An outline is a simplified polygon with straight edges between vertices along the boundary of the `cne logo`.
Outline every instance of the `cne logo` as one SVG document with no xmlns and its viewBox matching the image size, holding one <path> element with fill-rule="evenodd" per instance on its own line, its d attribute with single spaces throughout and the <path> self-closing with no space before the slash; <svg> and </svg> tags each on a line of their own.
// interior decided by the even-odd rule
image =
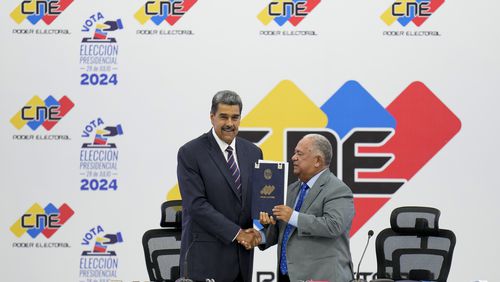
<svg viewBox="0 0 500 282">
<path fill-rule="evenodd" d="M 239 135 L 259 145 L 267 159 L 280 160 L 290 160 L 293 155 L 295 146 L 304 135 L 311 133 L 323 134 L 332 143 L 334 155 L 329 169 L 346 183 L 353 190 L 356 213 L 350 235 L 355 234 L 385 203 L 450 141 L 460 130 L 461 122 L 450 109 L 440 101 L 434 93 L 421 82 L 413 82 L 404 90 L 385 108 L 357 81 L 348 81 L 329 98 L 324 104 L 319 106 L 312 102 L 293 82 L 286 80 L 281 82 L 248 114 L 243 118 Z M 289 183 L 294 183 L 293 168 L 289 166 Z"/>
<path fill-rule="evenodd" d="M 21 2 L 10 14 L 11 18 L 18 24 L 21 24 L 26 18 L 32 25 L 36 25 L 41 19 L 49 26 L 74 0 L 26 0 Z"/>
<path fill-rule="evenodd" d="M 411 21 L 417 26 L 421 26 L 444 2 L 444 0 L 397 0 L 381 15 L 381 19 L 389 26 L 392 25 L 396 20 L 403 26 L 407 26 Z"/>
<path fill-rule="evenodd" d="M 272 21 L 273 21 L 280 26 L 283 26 L 286 22 L 290 22 L 293 26 L 297 26 L 319 3 L 322 0 L 282 0 L 278 1 L 272 1 L 259 13 L 257 17 L 264 25 L 268 25 Z"/>
<path fill-rule="evenodd" d="M 34 131 L 38 129 L 38 127 L 42 126 L 49 131 L 74 107 L 74 103 L 65 95 L 61 99 L 57 100 L 52 96 L 48 96 L 44 101 L 39 96 L 35 96 L 29 100 L 26 105 L 11 118 L 10 121 L 15 128 L 20 129 L 27 125 Z"/>
<path fill-rule="evenodd" d="M 136 12 L 134 16 L 139 23 L 143 25 L 150 20 L 157 26 L 164 22 L 169 23 L 172 27 L 198 0 L 151 0 L 153 1 L 148 1 Z"/>
<path fill-rule="evenodd" d="M 39 203 L 34 203 L 10 228 L 11 231 L 18 239 L 26 233 L 34 239 L 41 233 L 48 239 L 63 226 L 74 213 L 74 211 L 65 203 L 58 208 L 51 203 L 43 208 Z"/>
</svg>

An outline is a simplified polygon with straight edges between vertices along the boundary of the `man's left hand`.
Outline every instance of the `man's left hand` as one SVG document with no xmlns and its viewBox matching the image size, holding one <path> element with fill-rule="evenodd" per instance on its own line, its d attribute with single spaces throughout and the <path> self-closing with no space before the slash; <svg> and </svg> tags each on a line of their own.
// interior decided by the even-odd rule
<svg viewBox="0 0 500 282">
<path fill-rule="evenodd" d="M 292 208 L 289 207 L 285 205 L 280 205 L 276 206 L 272 209 L 273 213 L 274 216 L 278 219 L 287 222 L 289 221 L 293 211 Z"/>
</svg>

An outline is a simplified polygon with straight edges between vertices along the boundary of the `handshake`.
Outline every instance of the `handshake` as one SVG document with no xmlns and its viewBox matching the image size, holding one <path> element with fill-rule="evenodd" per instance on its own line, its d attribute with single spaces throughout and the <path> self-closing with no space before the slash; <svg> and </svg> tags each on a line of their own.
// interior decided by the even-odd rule
<svg viewBox="0 0 500 282">
<path fill-rule="evenodd" d="M 246 250 L 250 250 L 257 246 L 261 243 L 262 239 L 261 235 L 259 231 L 253 228 L 249 228 L 245 230 L 241 229 L 236 238 L 237 242 L 245 247 Z"/>
<path fill-rule="evenodd" d="M 245 249 L 250 250 L 259 245 L 262 241 L 262 237 L 259 231 L 253 228 L 244 229 L 246 230 L 241 229 L 236 238 L 237 242 L 245 247 Z M 292 209 L 283 205 L 273 207 L 273 213 L 276 217 L 278 219 L 288 222 L 292 213 Z M 266 227 L 271 224 L 273 225 L 276 224 L 276 220 L 266 212 L 260 212 L 259 216 L 259 220 L 262 225 Z"/>
<path fill-rule="evenodd" d="M 293 210 L 289 207 L 284 205 L 278 205 L 273 208 L 273 214 L 276 218 L 274 218 L 266 212 L 260 212 L 259 216 L 259 220 L 261 224 L 265 227 L 276 224 L 276 219 L 280 220 L 287 222 L 289 221 Z M 245 230 L 241 229 L 236 238 L 237 242 L 242 245 L 248 250 L 250 250 L 260 244 L 262 240 L 261 234 L 258 230 L 251 228 Z"/>
</svg>

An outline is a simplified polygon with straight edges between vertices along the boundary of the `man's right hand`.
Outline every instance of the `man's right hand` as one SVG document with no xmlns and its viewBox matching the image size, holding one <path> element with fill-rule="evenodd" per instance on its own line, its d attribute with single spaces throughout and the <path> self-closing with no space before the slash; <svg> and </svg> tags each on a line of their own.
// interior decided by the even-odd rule
<svg viewBox="0 0 500 282">
<path fill-rule="evenodd" d="M 259 219 L 260 223 L 265 226 L 269 226 L 267 225 L 271 224 L 273 225 L 277 223 L 276 222 L 273 217 L 274 216 L 268 216 L 270 215 L 266 212 L 260 212 Z"/>
<path fill-rule="evenodd" d="M 260 233 L 256 230 L 252 228 L 251 228 L 244 230 L 240 230 L 236 238 L 237 242 L 245 247 L 245 249 L 250 250 L 254 248 L 255 246 L 259 245 L 262 239 Z"/>
</svg>

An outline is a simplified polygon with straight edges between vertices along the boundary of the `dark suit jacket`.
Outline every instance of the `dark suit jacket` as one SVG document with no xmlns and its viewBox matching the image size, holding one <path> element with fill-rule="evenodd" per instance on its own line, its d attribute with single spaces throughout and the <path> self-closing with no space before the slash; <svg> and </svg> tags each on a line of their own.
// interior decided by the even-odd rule
<svg viewBox="0 0 500 282">
<path fill-rule="evenodd" d="M 208 278 L 213 278 L 217 281 L 234 281 L 240 271 L 245 281 L 251 281 L 253 257 L 253 251 L 248 251 L 233 240 L 239 229 L 251 228 L 253 225 L 251 217 L 251 175 L 253 166 L 262 156 L 262 151 L 252 143 L 242 138 L 236 137 L 236 151 L 241 178 L 241 200 L 237 193 L 233 178 L 229 171 L 226 160 L 211 131 L 187 143 L 179 149 L 177 173 L 183 206 L 181 256 L 180 257 L 181 275 L 196 280 L 204 280 Z"/>
<path fill-rule="evenodd" d="M 347 282 L 353 279 L 352 264 L 349 242 L 349 235 L 354 214 L 353 195 L 350 189 L 328 170 L 322 173 L 306 196 L 299 212 L 297 228 L 293 228 L 287 243 L 287 251 L 288 273 L 291 281 L 324 280 L 332 282 Z M 278 260 L 281 249 L 281 244 L 287 223 L 279 220 L 274 226 L 270 225 L 266 230 L 266 245 L 258 247 L 264 249 L 278 243 Z M 287 206 L 293 207 L 300 190 L 300 182 L 296 182 L 288 186 L 287 197 Z"/>
</svg>

